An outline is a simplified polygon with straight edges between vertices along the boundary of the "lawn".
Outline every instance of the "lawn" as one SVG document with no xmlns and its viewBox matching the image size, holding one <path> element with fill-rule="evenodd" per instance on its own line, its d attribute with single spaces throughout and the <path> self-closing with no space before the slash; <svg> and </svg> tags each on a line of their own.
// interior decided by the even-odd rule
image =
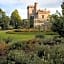
<svg viewBox="0 0 64 64">
<path fill-rule="evenodd" d="M 8 38 L 8 37 L 15 41 L 22 40 L 20 41 L 24 40 L 28 40 L 34 38 L 34 34 L 22 34 L 24 33 L 20 34 L 8 34 L 4 31 L 0 31 L 0 40 Z"/>
<path fill-rule="evenodd" d="M 12 39 L 14 41 L 20 41 L 27 40 L 35 38 L 35 35 L 40 34 L 38 33 L 43 34 L 43 32 L 23 32 L 15 34 L 9 34 L 5 32 L 7 31 L 0 31 L 0 40 L 3 40 L 8 38 L 8 37 Z M 52 36 L 56 36 L 54 35 L 45 35 L 46 38 L 51 38 Z"/>
</svg>

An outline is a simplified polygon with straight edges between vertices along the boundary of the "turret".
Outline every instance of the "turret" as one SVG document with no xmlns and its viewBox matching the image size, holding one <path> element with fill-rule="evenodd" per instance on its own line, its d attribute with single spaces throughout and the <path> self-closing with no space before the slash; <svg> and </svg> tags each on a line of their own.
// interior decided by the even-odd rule
<svg viewBox="0 0 64 64">
<path fill-rule="evenodd" d="M 35 1 L 34 6 L 35 13 L 37 13 L 37 1 L 36 3 Z"/>
<path fill-rule="evenodd" d="M 31 18 L 29 17 L 33 15 L 34 6 L 31 5 L 27 7 L 27 16 L 29 20 Z"/>
<path fill-rule="evenodd" d="M 37 9 L 38 7 L 37 6 L 37 2 L 35 2 L 34 5 L 34 18 L 36 18 Z"/>
</svg>

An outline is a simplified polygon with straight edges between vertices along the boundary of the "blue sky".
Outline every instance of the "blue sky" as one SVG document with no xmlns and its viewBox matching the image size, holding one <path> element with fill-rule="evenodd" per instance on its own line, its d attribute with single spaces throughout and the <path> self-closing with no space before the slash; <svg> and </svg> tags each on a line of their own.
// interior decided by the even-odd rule
<svg viewBox="0 0 64 64">
<path fill-rule="evenodd" d="M 19 13 L 22 18 L 27 18 L 27 9 L 26 9 L 28 5 L 30 5 L 37 1 L 38 3 L 39 8 L 43 9 L 47 8 L 46 9 L 51 11 L 51 13 L 55 13 L 56 10 L 59 10 L 59 13 L 61 11 L 61 7 L 60 6 L 62 2 L 62 0 L 0 0 L 0 8 L 2 8 L 6 13 L 6 14 L 10 16 L 13 10 L 14 12 L 14 9 L 18 9 Z"/>
</svg>

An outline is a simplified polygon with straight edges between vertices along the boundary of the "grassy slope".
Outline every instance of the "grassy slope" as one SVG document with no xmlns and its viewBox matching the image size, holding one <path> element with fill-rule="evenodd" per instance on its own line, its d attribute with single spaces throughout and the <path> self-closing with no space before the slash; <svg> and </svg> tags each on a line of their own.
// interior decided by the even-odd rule
<svg viewBox="0 0 64 64">
<path fill-rule="evenodd" d="M 0 31 L 0 39 L 5 39 L 9 37 L 14 40 L 26 40 L 34 38 L 34 34 L 7 34 L 6 32 L 2 31 Z"/>
<path fill-rule="evenodd" d="M 10 38 L 14 40 L 14 41 L 18 41 L 18 40 L 22 41 L 23 40 L 27 40 L 35 38 L 35 35 L 40 33 L 38 32 L 24 32 L 20 34 L 8 34 L 4 31 L 0 31 L 0 40 L 3 39 L 5 39 L 9 37 Z M 51 38 L 52 35 L 45 35 L 46 38 Z M 42 31 L 41 34 L 43 34 Z M 54 35 L 53 34 L 53 36 L 54 36 Z"/>
</svg>

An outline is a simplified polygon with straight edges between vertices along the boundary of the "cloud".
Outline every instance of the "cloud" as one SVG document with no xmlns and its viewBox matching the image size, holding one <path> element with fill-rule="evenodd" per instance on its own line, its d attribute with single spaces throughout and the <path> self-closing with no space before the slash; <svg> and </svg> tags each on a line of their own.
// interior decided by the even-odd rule
<svg viewBox="0 0 64 64">
<path fill-rule="evenodd" d="M 44 0 L 39 0 L 40 2 L 40 6 L 43 7 L 55 7 L 55 8 L 60 6 L 62 2 L 62 0 L 49 0 L 45 1 L 47 0 L 42 1 Z"/>
<path fill-rule="evenodd" d="M 19 13 L 22 18 L 27 18 L 27 9 L 26 9 L 28 5 L 33 5 L 33 4 L 36 0 L 0 0 L 0 8 L 4 9 L 6 12 L 8 16 L 9 14 L 9 17 L 14 9 L 18 9 Z M 43 8 L 41 9 L 46 8 L 50 10 L 51 10 L 54 14 L 56 10 L 62 11 L 61 10 L 60 6 L 62 1 L 62 0 L 37 0 L 38 4 L 39 8 Z"/>
<path fill-rule="evenodd" d="M 23 3 L 27 3 L 26 4 L 30 2 L 32 2 L 32 0 L 1 0 L 0 3 L 1 4 L 3 5 L 10 4 L 8 5 L 13 4 Z"/>
<path fill-rule="evenodd" d="M 16 1 L 14 0 L 1 0 L 0 3 L 1 4 L 3 5 L 8 4 L 13 4 L 17 3 L 17 0 Z"/>
<path fill-rule="evenodd" d="M 47 10 L 50 10 L 51 14 L 55 14 L 57 9 L 61 14 L 61 10 L 62 11 L 60 7 L 57 8 L 47 8 Z"/>
<path fill-rule="evenodd" d="M 24 7 L 35 2 L 36 1 L 38 2 L 41 7 L 56 7 L 60 6 L 60 5 L 62 1 L 62 0 L 1 0 L 0 3 L 0 5 L 8 5 L 8 6 L 12 5 L 10 6 L 14 5 L 12 6 L 17 5 L 15 6 L 19 5 L 23 5 Z"/>
<path fill-rule="evenodd" d="M 27 17 L 27 9 L 23 9 L 17 8 L 18 12 L 19 10 L 19 15 L 20 15 L 22 19 L 26 19 Z"/>
<path fill-rule="evenodd" d="M 6 4 L 10 4 L 8 5 L 13 4 L 19 4 L 20 3 L 31 4 L 37 0 L 1 0 L 0 3 L 1 4 L 5 5 Z M 61 0 L 39 0 L 36 2 L 38 2 L 42 5 L 53 4 L 59 4 L 63 1 Z"/>
</svg>

